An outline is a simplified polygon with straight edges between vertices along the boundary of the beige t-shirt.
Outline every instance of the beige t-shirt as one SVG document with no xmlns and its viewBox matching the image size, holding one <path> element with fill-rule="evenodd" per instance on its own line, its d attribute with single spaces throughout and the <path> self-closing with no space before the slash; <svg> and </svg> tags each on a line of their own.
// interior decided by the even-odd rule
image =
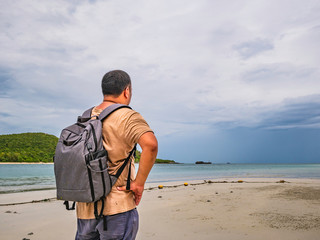
<svg viewBox="0 0 320 240">
<path fill-rule="evenodd" d="M 109 115 L 103 122 L 103 144 L 108 153 L 109 174 L 115 174 L 120 167 L 128 156 L 130 152 L 143 134 L 147 132 L 152 132 L 147 123 L 139 113 L 127 108 L 122 108 Z M 125 168 L 115 184 L 106 198 L 103 215 L 112 215 L 128 211 L 134 209 L 136 206 L 134 200 L 134 194 L 130 191 L 119 191 L 115 188 L 118 186 L 126 186 L 129 168 L 129 163 Z M 94 203 L 87 203 L 77 202 L 77 217 L 80 219 L 94 219 Z M 131 181 L 135 179 L 135 171 L 134 160 L 132 156 L 131 163 Z M 94 108 L 92 111 L 92 115 L 99 115 L 102 110 Z M 100 212 L 101 202 L 98 203 L 98 212 Z"/>
</svg>

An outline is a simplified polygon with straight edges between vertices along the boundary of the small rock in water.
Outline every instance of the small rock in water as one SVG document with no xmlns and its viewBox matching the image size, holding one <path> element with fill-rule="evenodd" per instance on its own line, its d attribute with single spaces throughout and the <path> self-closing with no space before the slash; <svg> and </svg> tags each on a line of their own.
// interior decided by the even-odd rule
<svg viewBox="0 0 320 240">
<path fill-rule="evenodd" d="M 162 198 L 162 196 L 158 196 L 158 198 Z"/>
<path fill-rule="evenodd" d="M 207 200 L 207 202 L 211 202 L 211 200 Z"/>
<path fill-rule="evenodd" d="M 214 193 L 217 194 L 218 194 L 218 192 Z"/>
<path fill-rule="evenodd" d="M 12 211 L 7 211 L 4 213 L 12 213 Z"/>
<path fill-rule="evenodd" d="M 21 239 L 24 240 L 29 240 L 31 239 L 25 238 Z"/>
<path fill-rule="evenodd" d="M 230 193 L 233 193 L 233 191 L 230 191 Z"/>
<path fill-rule="evenodd" d="M 33 232 L 29 232 L 31 233 L 28 233 L 28 235 L 33 235 Z"/>
</svg>

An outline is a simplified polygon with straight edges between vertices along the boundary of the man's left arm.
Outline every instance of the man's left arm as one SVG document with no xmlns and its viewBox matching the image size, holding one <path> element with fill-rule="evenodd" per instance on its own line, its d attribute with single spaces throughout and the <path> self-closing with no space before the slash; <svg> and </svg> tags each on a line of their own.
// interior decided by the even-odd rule
<svg viewBox="0 0 320 240">
<path fill-rule="evenodd" d="M 130 190 L 134 193 L 136 206 L 140 203 L 144 189 L 144 185 L 151 170 L 155 162 L 158 150 L 158 143 L 156 138 L 153 132 L 146 132 L 139 138 L 138 143 L 140 146 L 142 150 L 139 165 L 138 171 L 135 180 L 131 182 L 130 186 Z M 126 186 L 124 186 L 116 188 L 121 191 L 126 190 Z"/>
</svg>

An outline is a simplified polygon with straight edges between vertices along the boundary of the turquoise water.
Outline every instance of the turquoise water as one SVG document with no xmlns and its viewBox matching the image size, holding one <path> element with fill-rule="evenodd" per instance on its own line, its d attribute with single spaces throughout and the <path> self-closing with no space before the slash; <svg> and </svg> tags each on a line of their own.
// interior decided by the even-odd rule
<svg viewBox="0 0 320 240">
<path fill-rule="evenodd" d="M 320 164 L 214 164 L 206 165 L 184 164 L 158 164 L 153 167 L 147 182 L 151 183 L 177 181 L 203 180 L 223 178 L 237 178 L 241 177 L 246 178 L 273 178 L 313 178 L 320 179 Z M 25 191 L 45 189 L 55 189 L 55 182 L 53 164 L 0 164 L 0 193 L 18 192 Z"/>
<path fill-rule="evenodd" d="M 32 190 L 47 189 L 55 189 L 55 180 L 54 175 L 53 164 L 0 164 L 0 193 L 17 192 Z"/>
<path fill-rule="evenodd" d="M 179 164 L 175 165 L 156 165 L 156 167 L 152 169 L 150 176 L 149 181 L 154 182 L 159 182 L 164 180 L 169 181 L 199 180 L 223 178 L 239 178 L 237 177 L 253 178 L 320 178 L 320 164 L 214 164 L 206 165 L 184 164 Z"/>
</svg>

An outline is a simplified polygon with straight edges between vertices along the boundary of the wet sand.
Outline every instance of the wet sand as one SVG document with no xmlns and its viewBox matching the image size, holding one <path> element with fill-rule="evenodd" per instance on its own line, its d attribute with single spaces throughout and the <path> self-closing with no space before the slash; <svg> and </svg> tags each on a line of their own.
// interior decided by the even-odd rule
<svg viewBox="0 0 320 240">
<path fill-rule="evenodd" d="M 138 208 L 140 216 L 140 227 L 137 239 L 201 239 L 212 239 L 233 240 L 249 239 L 313 240 L 319 239 L 320 233 L 320 180 L 302 179 L 286 179 L 281 184 L 278 179 L 240 179 L 244 181 L 240 184 L 237 179 L 222 179 L 218 180 L 189 182 L 188 186 L 184 186 L 183 183 L 163 183 L 164 188 L 159 190 L 156 184 L 147 184 L 142 201 Z M 76 217 L 74 211 L 66 211 L 61 201 L 55 200 L 55 191 L 39 191 L 0 195 L 0 225 L 1 239 L 33 239 L 74 239 L 76 228 Z"/>
</svg>

